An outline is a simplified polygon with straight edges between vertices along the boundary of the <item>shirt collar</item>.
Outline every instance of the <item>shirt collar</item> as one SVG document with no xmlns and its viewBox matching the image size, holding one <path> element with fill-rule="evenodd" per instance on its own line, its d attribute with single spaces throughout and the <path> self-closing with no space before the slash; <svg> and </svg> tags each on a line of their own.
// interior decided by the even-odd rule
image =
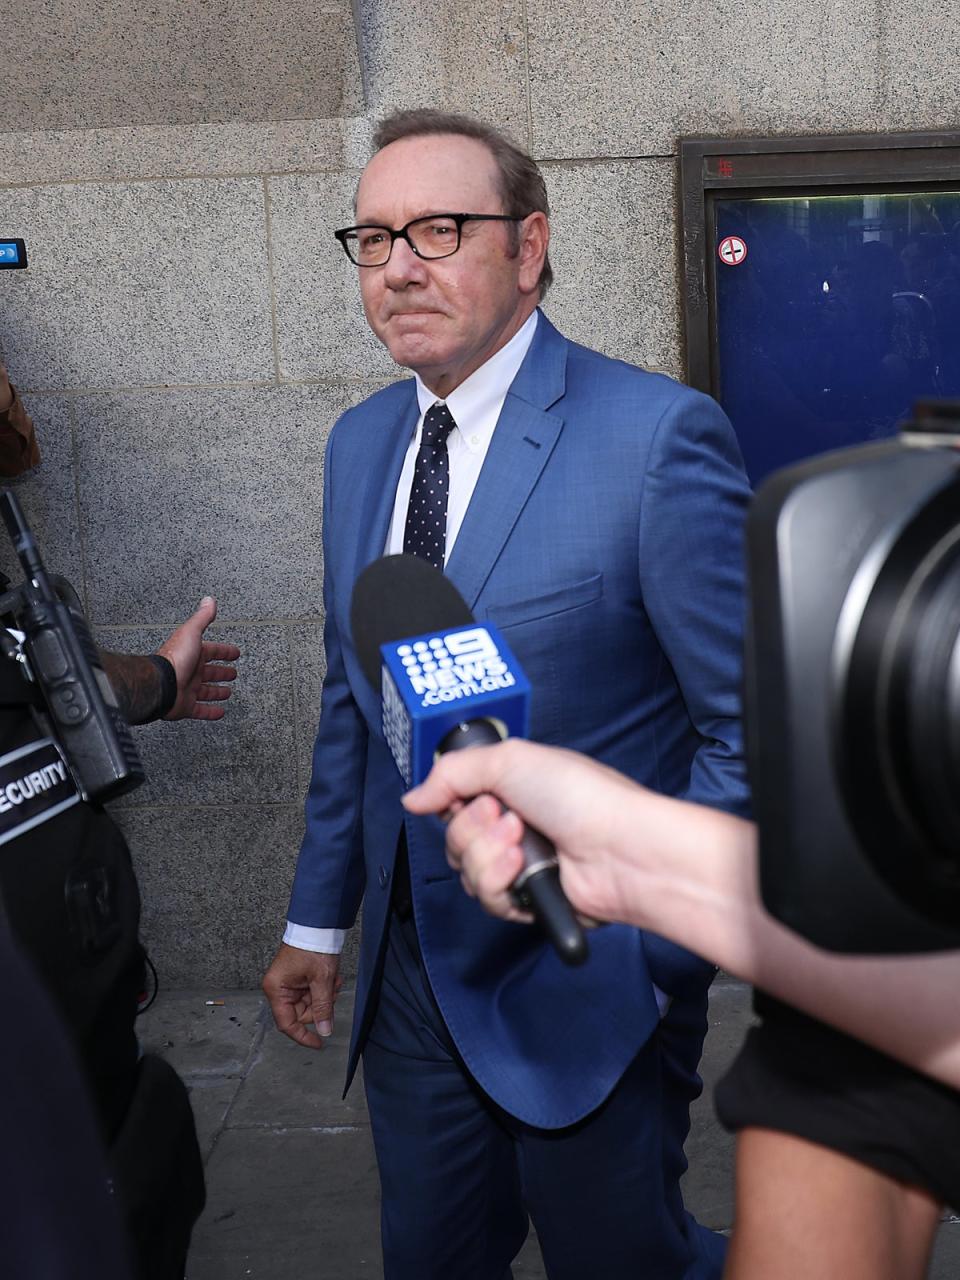
<svg viewBox="0 0 960 1280">
<path fill-rule="evenodd" d="M 445 401 L 457 425 L 458 430 L 471 448 L 479 447 L 480 441 L 475 437 L 490 435 L 495 427 L 502 405 L 532 342 L 537 327 L 538 311 L 534 311 L 512 338 L 452 392 Z M 419 376 L 415 375 L 417 396 L 421 419 L 429 407 L 437 402 L 437 396 L 424 385 Z"/>
</svg>

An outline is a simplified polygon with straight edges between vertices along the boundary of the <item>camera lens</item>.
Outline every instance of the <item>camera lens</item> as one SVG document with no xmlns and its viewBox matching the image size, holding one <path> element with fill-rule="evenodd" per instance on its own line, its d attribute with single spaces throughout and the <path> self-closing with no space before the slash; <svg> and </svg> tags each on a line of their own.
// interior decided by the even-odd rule
<svg viewBox="0 0 960 1280">
<path fill-rule="evenodd" d="M 960 874 L 960 701 L 960 551 L 955 543 L 942 557 L 919 594 L 912 611 L 911 623 L 902 639 L 902 655 L 893 669 L 891 695 L 895 737 L 900 751 L 899 769 L 917 822 L 943 862 L 943 875 Z"/>
<path fill-rule="evenodd" d="M 948 483 L 907 522 L 888 548 L 874 550 L 881 566 L 867 595 L 848 660 L 839 673 L 836 762 L 848 815 L 865 854 L 894 892 L 928 918 L 953 925 L 960 913 L 960 482 Z"/>
</svg>

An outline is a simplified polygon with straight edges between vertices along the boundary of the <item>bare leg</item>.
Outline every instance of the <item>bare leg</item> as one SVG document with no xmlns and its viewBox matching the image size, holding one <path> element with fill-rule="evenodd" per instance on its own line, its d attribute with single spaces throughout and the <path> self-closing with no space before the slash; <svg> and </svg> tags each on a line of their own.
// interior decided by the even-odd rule
<svg viewBox="0 0 960 1280">
<path fill-rule="evenodd" d="M 735 1227 L 723 1280 L 923 1280 L 942 1208 L 928 1192 L 899 1182 L 844 1155 L 784 1133 L 754 1128 L 741 1131 L 737 1141 Z"/>
</svg>

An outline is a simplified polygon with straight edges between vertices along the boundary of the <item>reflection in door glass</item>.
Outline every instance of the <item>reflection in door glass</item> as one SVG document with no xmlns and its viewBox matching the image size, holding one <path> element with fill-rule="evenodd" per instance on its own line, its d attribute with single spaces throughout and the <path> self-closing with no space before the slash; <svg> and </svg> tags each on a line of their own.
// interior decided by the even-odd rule
<svg viewBox="0 0 960 1280">
<path fill-rule="evenodd" d="M 960 190 L 935 192 L 722 200 L 716 201 L 716 299 L 721 401 L 738 433 L 750 476 L 755 484 L 774 469 L 819 452 L 892 435 L 918 397 L 934 395 L 960 397 Z M 743 242 L 745 252 L 734 242 L 718 250 L 730 235 Z"/>
</svg>

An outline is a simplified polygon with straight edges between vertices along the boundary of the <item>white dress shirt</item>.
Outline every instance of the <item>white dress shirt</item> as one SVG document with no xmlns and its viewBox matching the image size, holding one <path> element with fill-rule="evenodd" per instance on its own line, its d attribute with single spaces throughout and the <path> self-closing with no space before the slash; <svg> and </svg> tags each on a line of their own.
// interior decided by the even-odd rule
<svg viewBox="0 0 960 1280">
<path fill-rule="evenodd" d="M 457 426 L 448 434 L 449 479 L 445 560 L 449 558 L 468 507 L 506 397 L 534 337 L 538 314 L 535 310 L 514 336 L 448 396 L 446 402 Z M 416 376 L 416 390 L 420 413 L 415 431 L 410 441 L 398 482 L 393 512 L 384 554 L 402 553 L 407 512 L 425 413 L 438 399 Z M 342 950 L 346 932 L 341 929 L 308 927 L 288 921 L 283 941 L 288 944 L 306 950 L 335 954 Z"/>
</svg>

